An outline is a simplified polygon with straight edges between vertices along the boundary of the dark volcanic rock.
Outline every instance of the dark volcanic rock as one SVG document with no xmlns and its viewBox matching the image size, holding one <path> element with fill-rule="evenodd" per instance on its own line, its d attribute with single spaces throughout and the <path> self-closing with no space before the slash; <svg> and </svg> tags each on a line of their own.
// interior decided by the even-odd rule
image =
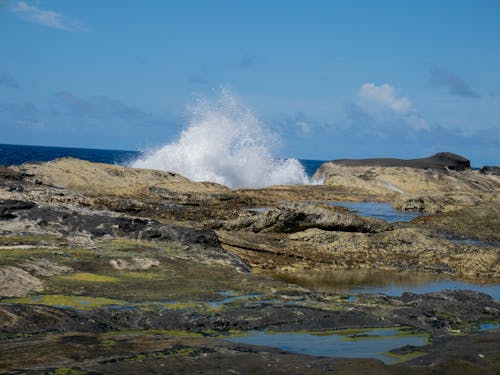
<svg viewBox="0 0 500 375">
<path fill-rule="evenodd" d="M 412 159 L 381 158 L 361 159 L 340 159 L 330 161 L 333 163 L 352 167 L 363 166 L 395 167 L 408 167 L 422 169 L 448 169 L 460 171 L 469 169 L 471 168 L 469 160 L 459 155 L 448 152 L 441 152 L 426 158 Z"/>
<path fill-rule="evenodd" d="M 0 201 L 0 219 L 13 219 L 28 220 L 37 222 L 39 226 L 55 229 L 66 235 L 86 233 L 95 238 L 107 236 L 129 238 L 142 240 L 173 241 L 185 244 L 194 244 L 212 247 L 219 247 L 220 243 L 214 231 L 160 223 L 154 220 L 120 216 L 102 213 L 84 213 L 65 208 L 45 207 L 40 207 L 31 202 L 15 201 Z"/>
<path fill-rule="evenodd" d="M 36 206 L 31 202 L 12 200 L 7 200 L 5 201 L 0 201 L 0 219 L 11 219 L 17 216 L 14 212 L 21 210 L 28 210 Z"/>
<path fill-rule="evenodd" d="M 407 306 L 394 312 L 395 317 L 398 316 L 395 320 L 401 324 L 422 328 L 426 330 L 437 331 L 446 331 L 449 329 L 457 329 L 472 323 L 487 320 L 495 320 L 500 318 L 500 304 L 494 300 L 491 296 L 478 292 L 467 290 L 442 290 L 444 291 L 422 294 L 417 294 L 406 292 L 396 299 L 402 301 Z"/>
<path fill-rule="evenodd" d="M 480 169 L 480 173 L 490 175 L 500 176 L 500 166 L 484 166 Z"/>
</svg>

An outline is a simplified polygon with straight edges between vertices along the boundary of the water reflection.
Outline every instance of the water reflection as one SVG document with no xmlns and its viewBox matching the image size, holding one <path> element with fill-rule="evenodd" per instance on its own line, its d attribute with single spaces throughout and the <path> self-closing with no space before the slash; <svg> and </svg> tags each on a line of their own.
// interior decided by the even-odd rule
<svg viewBox="0 0 500 375">
<path fill-rule="evenodd" d="M 307 271 L 288 273 L 280 273 L 273 275 L 281 280 L 318 291 L 349 293 L 381 293 L 393 296 L 398 296 L 407 291 L 414 293 L 424 293 L 440 291 L 446 289 L 464 289 L 478 291 L 490 295 L 496 300 L 500 300 L 500 285 L 489 280 L 468 281 L 447 279 L 434 274 L 426 273 L 414 273 L 371 270 L 353 270 L 319 271 Z"/>
<path fill-rule="evenodd" d="M 228 339 L 229 341 L 253 345 L 269 346 L 296 353 L 330 357 L 347 358 L 376 358 L 388 363 L 393 363 L 397 361 L 399 357 L 387 355 L 387 352 L 406 345 L 419 346 L 425 345 L 427 338 L 423 335 L 414 335 L 400 332 L 394 329 L 378 329 L 376 330 L 367 330 L 359 334 L 354 335 L 338 334 L 328 334 L 324 335 L 304 333 L 275 333 L 258 331 L 252 332 L 248 336 L 235 337 Z"/>
<path fill-rule="evenodd" d="M 390 203 L 364 202 L 329 202 L 329 205 L 345 207 L 364 217 L 371 217 L 381 219 L 390 222 L 408 222 L 423 214 L 419 212 L 401 211 L 394 209 Z"/>
</svg>

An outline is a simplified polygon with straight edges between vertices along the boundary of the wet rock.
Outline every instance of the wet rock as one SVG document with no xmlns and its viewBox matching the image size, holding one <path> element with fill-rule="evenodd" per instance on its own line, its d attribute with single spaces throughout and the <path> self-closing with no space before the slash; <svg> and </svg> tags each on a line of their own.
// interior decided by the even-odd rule
<svg viewBox="0 0 500 375">
<path fill-rule="evenodd" d="M 469 329 L 472 323 L 484 320 L 500 319 L 500 303 L 494 301 L 492 297 L 483 293 L 466 290 L 444 290 L 444 291 L 422 294 L 417 294 L 406 292 L 400 296 L 393 299 L 401 301 L 407 306 L 393 312 L 396 322 L 399 318 L 401 323 L 434 331 L 447 331 L 451 329 Z"/>
</svg>

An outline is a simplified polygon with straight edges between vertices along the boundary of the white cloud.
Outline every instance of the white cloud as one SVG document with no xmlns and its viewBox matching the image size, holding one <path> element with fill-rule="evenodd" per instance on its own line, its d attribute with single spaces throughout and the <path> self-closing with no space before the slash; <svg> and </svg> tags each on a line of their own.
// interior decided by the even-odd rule
<svg viewBox="0 0 500 375">
<path fill-rule="evenodd" d="M 383 84 L 378 86 L 373 83 L 364 83 L 359 90 L 360 97 L 370 100 L 384 106 L 388 107 L 396 112 L 400 112 L 402 113 L 411 110 L 412 104 L 408 98 L 404 97 L 397 98 L 394 87 L 387 84 Z"/>
<path fill-rule="evenodd" d="M 429 129 L 429 125 L 414 108 L 412 102 L 406 97 L 398 96 L 394 87 L 388 84 L 382 84 L 378 86 L 373 83 L 365 83 L 358 89 L 358 96 L 361 100 L 361 107 L 371 115 L 382 120 L 398 120 L 403 122 L 415 129 Z"/>
<path fill-rule="evenodd" d="M 20 17 L 29 22 L 56 29 L 72 32 L 83 32 L 88 30 L 79 22 L 68 19 L 59 13 L 53 11 L 40 9 L 39 7 L 29 4 L 23 1 L 19 1 L 11 7 L 11 10 Z"/>
</svg>

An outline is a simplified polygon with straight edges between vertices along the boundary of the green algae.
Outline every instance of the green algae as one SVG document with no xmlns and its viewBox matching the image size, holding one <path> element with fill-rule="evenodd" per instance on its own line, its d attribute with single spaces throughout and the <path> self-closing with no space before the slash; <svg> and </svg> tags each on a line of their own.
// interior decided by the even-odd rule
<svg viewBox="0 0 500 375">
<path fill-rule="evenodd" d="M 82 371 L 78 369 L 70 368 L 57 368 L 57 369 L 48 373 L 48 375 L 84 375 L 87 373 L 84 371 Z"/>
<path fill-rule="evenodd" d="M 116 239 L 99 242 L 93 252 L 102 255 L 113 257 L 130 257 L 147 254 L 148 255 L 153 254 L 164 255 L 172 252 L 172 248 L 164 243 L 122 239 Z"/>
<path fill-rule="evenodd" d="M 99 283 L 106 282 L 110 282 L 112 283 L 121 281 L 118 278 L 110 276 L 84 272 L 80 272 L 76 273 L 73 273 L 69 275 L 59 276 L 62 279 L 66 281 L 76 281 L 95 282 Z"/>
<path fill-rule="evenodd" d="M 67 240 L 61 237 L 54 235 L 31 235 L 28 234 L 24 235 L 2 235 L 0 238 L 0 246 L 26 245 L 37 246 L 60 246 L 67 245 Z"/>
<path fill-rule="evenodd" d="M 7 303 L 36 304 L 65 308 L 71 308 L 81 310 L 88 310 L 108 306 L 120 306 L 125 305 L 124 301 L 100 297 L 79 296 L 73 295 L 38 295 L 34 296 L 19 298 L 10 298 L 2 300 L 2 302 Z"/>
<path fill-rule="evenodd" d="M 192 338 L 201 338 L 205 336 L 202 332 L 195 332 L 183 330 L 172 330 L 150 329 L 146 330 L 128 330 L 112 331 L 106 332 L 101 334 L 102 337 L 111 337 L 115 338 L 123 336 L 134 336 L 151 335 L 171 337 Z"/>
<path fill-rule="evenodd" d="M 100 347 L 113 347 L 117 345 L 118 343 L 118 341 L 110 339 L 106 339 L 108 340 L 102 340 L 99 344 Z"/>
<path fill-rule="evenodd" d="M 403 363 L 408 361 L 425 355 L 429 353 L 421 351 L 420 351 L 417 351 L 419 350 L 404 354 L 395 354 L 390 352 L 386 352 L 380 353 L 395 360 L 394 362 L 390 363 L 390 365 L 394 365 Z"/>
</svg>

